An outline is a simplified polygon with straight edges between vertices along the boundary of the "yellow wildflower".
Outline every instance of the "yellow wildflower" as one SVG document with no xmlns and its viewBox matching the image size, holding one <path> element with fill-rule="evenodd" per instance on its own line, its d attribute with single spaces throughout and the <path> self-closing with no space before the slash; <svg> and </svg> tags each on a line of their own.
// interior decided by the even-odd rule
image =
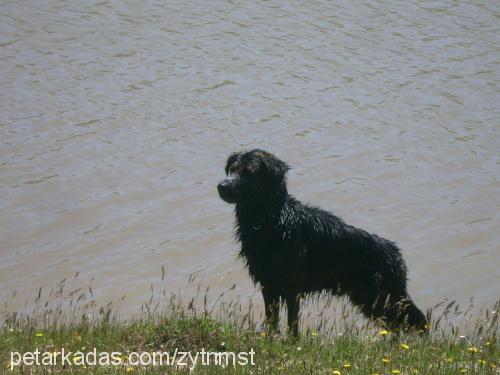
<svg viewBox="0 0 500 375">
<path fill-rule="evenodd" d="M 487 362 L 485 360 L 481 359 L 477 361 L 479 362 L 478 363 L 481 365 L 486 365 Z"/>
<path fill-rule="evenodd" d="M 333 370 L 332 374 L 335 375 L 341 375 L 341 372 L 338 370 Z"/>
<path fill-rule="evenodd" d="M 346 369 L 351 367 L 351 364 L 347 363 L 346 362 L 343 366 L 345 369 L 346 367 Z"/>
<path fill-rule="evenodd" d="M 379 332 L 380 335 L 385 336 L 391 334 L 391 332 L 387 330 L 383 330 Z"/>
<path fill-rule="evenodd" d="M 386 358 L 383 358 L 382 361 L 384 364 L 387 364 L 391 362 L 390 359 Z"/>
<path fill-rule="evenodd" d="M 314 332 L 314 330 L 311 334 L 311 336 L 315 337 L 316 335 L 317 337 L 317 332 Z"/>
<path fill-rule="evenodd" d="M 39 332 L 34 335 L 37 337 L 42 337 L 45 335 L 41 332 Z"/>
<path fill-rule="evenodd" d="M 480 351 L 479 350 L 477 347 L 472 346 L 467 349 L 467 350 L 472 353 L 476 353 Z"/>
<path fill-rule="evenodd" d="M 129 372 L 133 372 L 134 370 L 135 369 L 131 367 L 127 367 L 126 371 Z"/>
<path fill-rule="evenodd" d="M 394 369 L 390 371 L 392 372 L 390 373 L 395 374 L 400 374 L 401 373 L 400 370 Z"/>
<path fill-rule="evenodd" d="M 409 345 L 403 343 L 402 345 L 401 343 L 401 348 L 405 350 L 408 350 L 409 349 Z"/>
</svg>

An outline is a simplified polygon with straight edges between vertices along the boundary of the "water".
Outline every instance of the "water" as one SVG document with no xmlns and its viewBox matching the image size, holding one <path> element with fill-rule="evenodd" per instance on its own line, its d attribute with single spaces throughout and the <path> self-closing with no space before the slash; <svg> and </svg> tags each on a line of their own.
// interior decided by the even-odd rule
<svg viewBox="0 0 500 375">
<path fill-rule="evenodd" d="M 410 271 L 409 290 L 423 309 L 445 298 L 466 302 L 473 295 L 478 305 L 490 305 L 500 297 L 500 172 L 499 107 L 500 11 L 498 2 L 416 1 L 357 2 L 299 1 L 284 2 L 190 1 L 27 1 L 3 3 L 0 7 L 0 298 L 8 302 L 8 309 L 19 311 L 41 286 L 49 289 L 63 279 L 71 280 L 75 287 L 92 285 L 98 304 L 126 295 L 123 314 L 134 312 L 148 299 L 150 284 L 158 284 L 163 264 L 168 289 L 192 296 L 196 282 L 209 287 L 214 296 L 235 284 L 234 297 L 263 304 L 236 254 L 237 246 L 232 239 L 232 208 L 218 198 L 215 186 L 222 177 L 225 160 L 231 151 L 260 147 L 275 153 L 292 165 L 288 190 L 300 199 L 333 211 L 347 222 L 397 242 L 403 249 Z M 191 274 L 197 281 L 187 286 Z"/>
</svg>

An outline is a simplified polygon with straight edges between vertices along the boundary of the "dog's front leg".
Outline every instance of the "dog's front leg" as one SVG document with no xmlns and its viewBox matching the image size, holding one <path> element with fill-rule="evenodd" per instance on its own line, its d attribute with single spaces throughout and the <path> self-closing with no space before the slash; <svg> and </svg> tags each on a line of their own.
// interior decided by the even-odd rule
<svg viewBox="0 0 500 375">
<path fill-rule="evenodd" d="M 264 297 L 265 308 L 266 324 L 270 330 L 274 331 L 278 331 L 280 299 L 278 294 L 268 288 L 264 287 L 262 289 L 263 299 Z"/>
<path fill-rule="evenodd" d="M 289 332 L 293 334 L 293 336 L 298 337 L 298 330 L 300 302 L 299 296 L 292 293 L 286 296 L 287 310 L 288 316 L 287 316 Z"/>
</svg>

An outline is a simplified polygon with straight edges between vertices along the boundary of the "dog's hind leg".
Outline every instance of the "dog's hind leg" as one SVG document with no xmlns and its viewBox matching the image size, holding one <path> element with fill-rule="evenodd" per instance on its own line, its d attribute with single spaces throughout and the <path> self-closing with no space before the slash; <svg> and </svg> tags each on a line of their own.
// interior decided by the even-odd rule
<svg viewBox="0 0 500 375">
<path fill-rule="evenodd" d="M 262 291 L 265 307 L 265 312 L 266 324 L 269 329 L 277 332 L 279 329 L 278 324 L 279 326 L 279 318 L 280 298 L 278 294 L 268 288 L 264 287 L 263 286 Z"/>
<path fill-rule="evenodd" d="M 293 334 L 293 336 L 298 337 L 298 330 L 300 302 L 299 296 L 296 294 L 291 294 L 286 297 L 287 309 L 287 316 L 288 326 L 289 332 Z"/>
</svg>

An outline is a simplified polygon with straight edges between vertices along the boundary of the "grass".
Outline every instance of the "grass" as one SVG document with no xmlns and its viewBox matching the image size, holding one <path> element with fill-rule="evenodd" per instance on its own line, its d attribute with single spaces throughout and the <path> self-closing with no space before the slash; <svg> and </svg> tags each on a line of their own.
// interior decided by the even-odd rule
<svg viewBox="0 0 500 375">
<path fill-rule="evenodd" d="M 295 339 L 283 334 L 273 334 L 261 329 L 261 317 L 257 318 L 252 306 L 244 309 L 236 303 L 217 300 L 218 308 L 208 308 L 207 293 L 198 301 L 194 298 L 184 304 L 175 294 L 167 298 L 165 290 L 156 298 L 153 293 L 148 303 L 143 306 L 139 315 L 130 320 L 123 320 L 112 310 L 111 305 L 96 307 L 92 298 L 93 290 L 65 293 L 63 283 L 47 294 L 39 290 L 29 314 L 12 313 L 5 309 L 1 312 L 4 325 L 0 333 L 0 364 L 2 373 L 23 374 L 73 373 L 78 374 L 162 374 L 176 372 L 188 373 L 194 362 L 185 357 L 186 366 L 136 366 L 128 363 L 133 352 L 169 352 L 169 362 L 177 348 L 177 361 L 181 352 L 200 352 L 195 373 L 207 373 L 360 374 L 500 374 L 499 312 L 500 300 L 493 308 L 471 313 L 471 306 L 464 310 L 454 302 L 440 303 L 433 308 L 430 333 L 421 335 L 389 332 L 364 321 L 344 303 L 326 303 L 320 311 L 313 307 L 317 319 L 303 318 L 304 329 L 300 337 Z M 61 365 L 61 356 L 57 365 L 35 366 L 15 366 L 11 371 L 11 352 L 25 353 L 39 350 L 39 362 L 53 360 L 55 352 L 61 352 L 64 347 L 66 355 L 70 350 L 72 365 Z M 233 368 L 231 354 L 217 358 L 216 352 L 246 352 Z M 116 365 L 99 364 L 99 359 L 106 361 L 106 353 L 116 352 L 113 358 L 123 363 Z M 83 356 L 95 351 L 96 365 L 83 364 Z M 217 359 L 224 362 L 227 357 L 229 361 L 228 367 L 214 364 Z M 317 301 L 328 299 L 320 296 Z M 92 354 L 87 359 L 93 362 Z"/>
</svg>

